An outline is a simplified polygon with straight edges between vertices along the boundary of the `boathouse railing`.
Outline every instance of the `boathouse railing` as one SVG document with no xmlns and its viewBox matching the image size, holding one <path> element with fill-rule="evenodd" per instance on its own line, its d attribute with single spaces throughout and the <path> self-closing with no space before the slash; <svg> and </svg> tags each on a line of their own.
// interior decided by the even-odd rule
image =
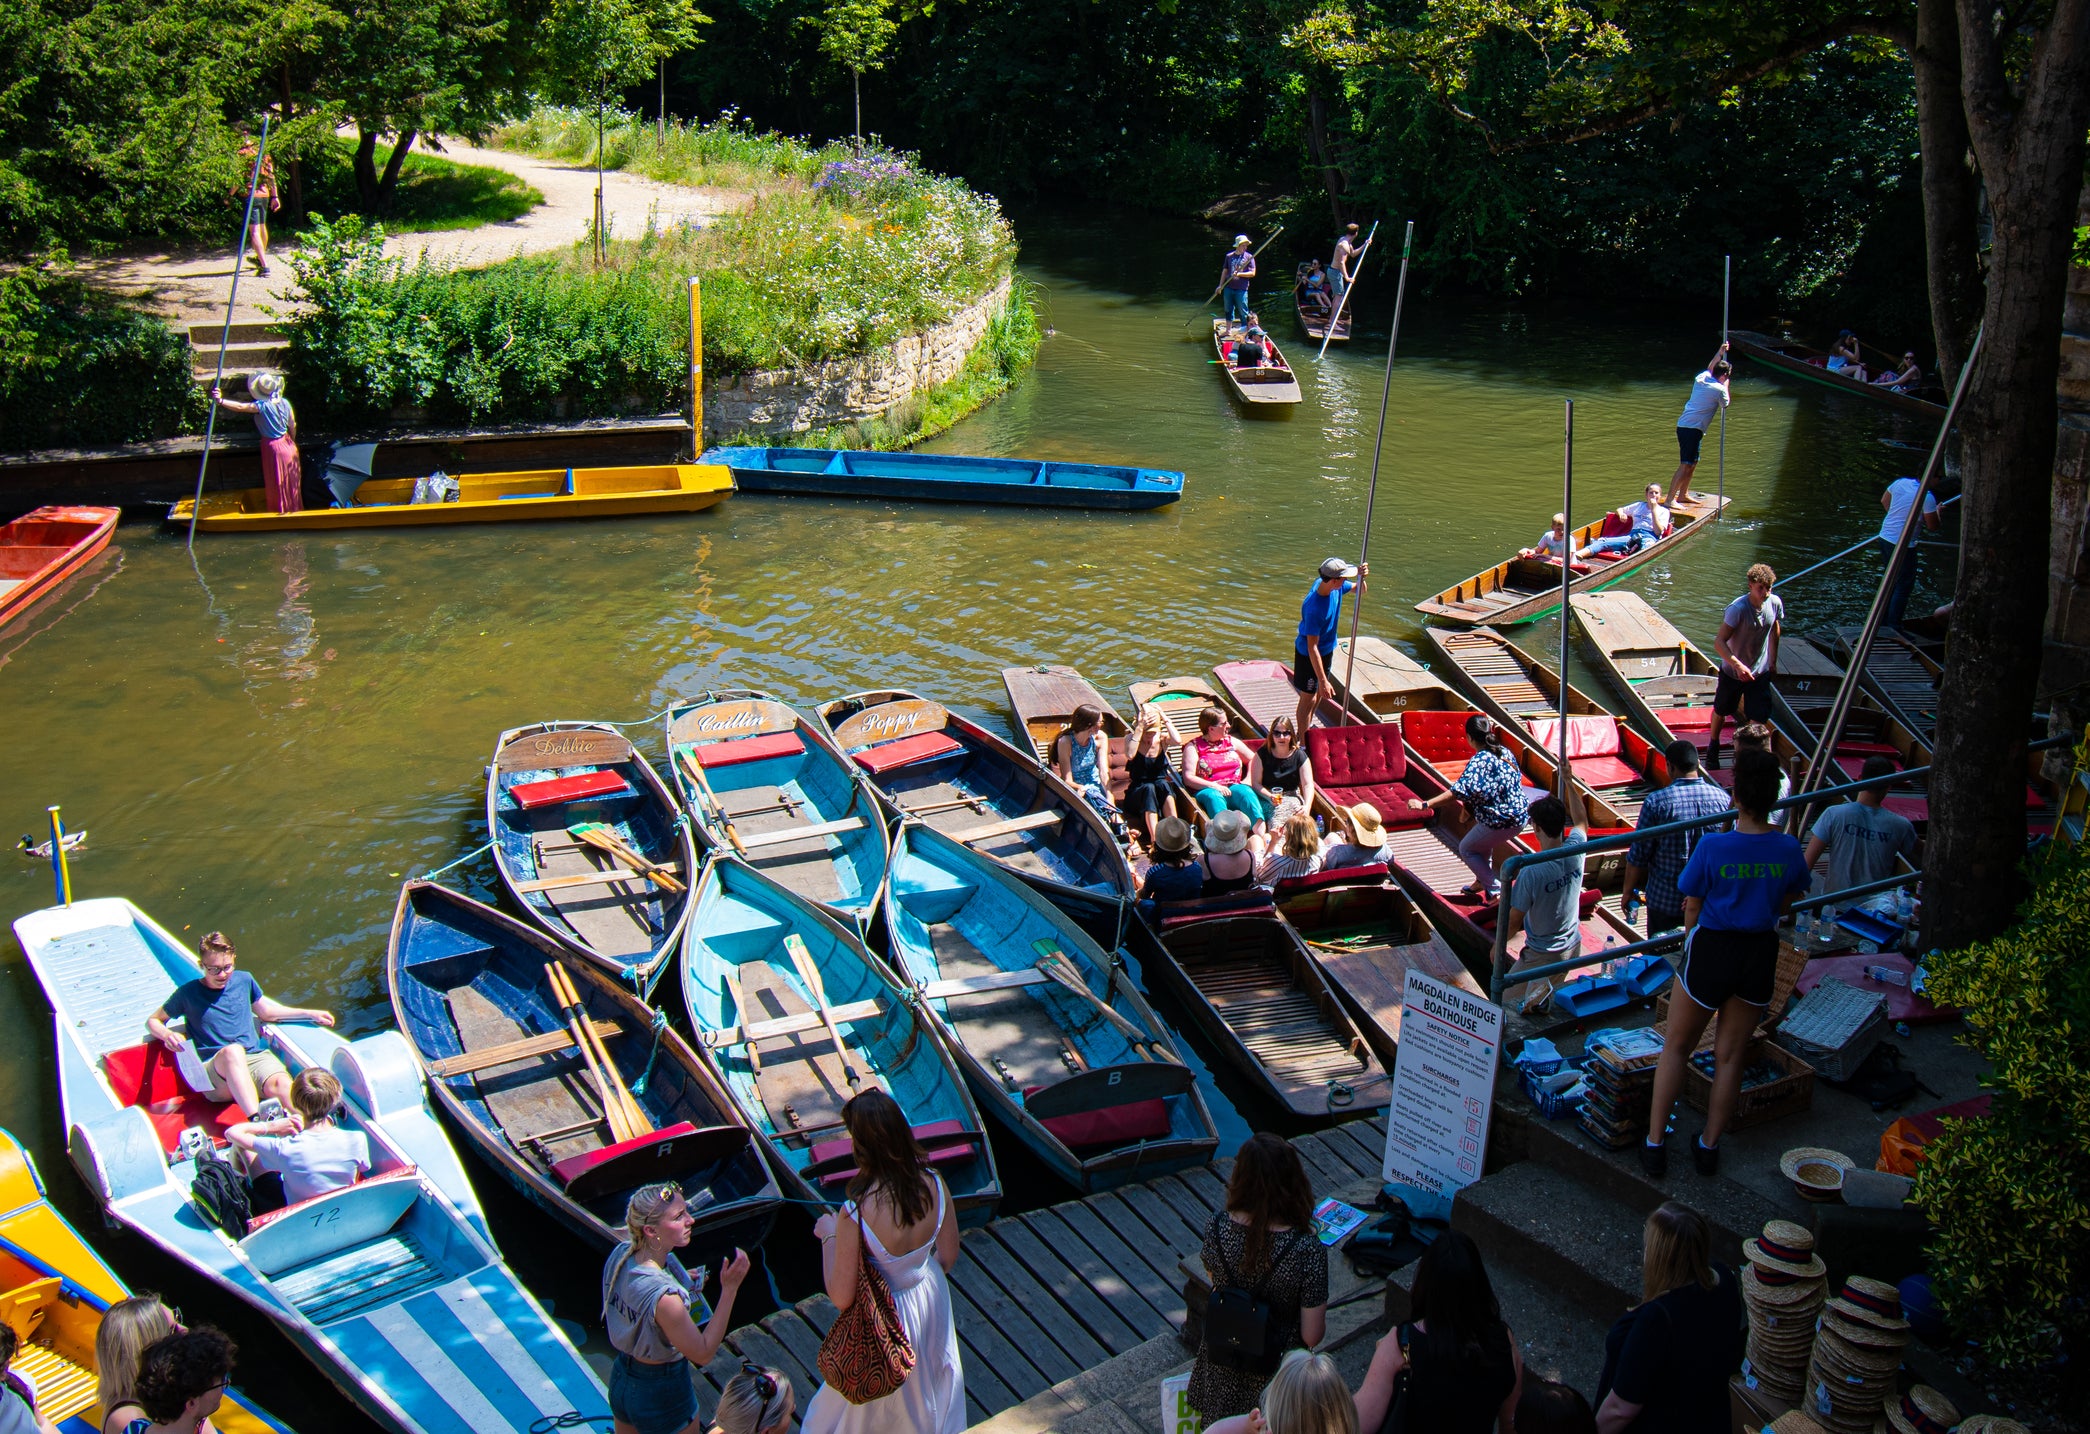
<svg viewBox="0 0 2090 1434">
<path fill-rule="evenodd" d="M 1621 946 L 1610 946 L 1563 961 L 1509 968 L 1507 920 L 1499 915 L 1494 928 L 1490 999 L 1500 1005 L 1507 987 L 1604 964 L 1636 954 L 1673 950 L 1683 944 L 1684 930 L 1672 930 Z M 1732 824 L 1735 814 L 1732 810 L 1542 849 L 1512 854 L 1505 862 L 1499 875 L 1505 898 L 1513 886 L 1515 876 L 1523 867 L 1564 856 L 1620 850 L 1646 838 Z M 1826 799 L 1844 798 L 1873 788 L 1890 788 L 1931 772 L 1931 766 L 1903 769 L 1885 776 L 1796 793 L 1772 805 L 1774 811 L 1822 806 Z M 1807 896 L 1794 903 L 1794 911 L 1844 904 L 1855 898 L 1917 883 L 1924 873 L 1919 869 L 1824 894 Z M 2073 744 L 2079 735 L 2068 733 L 2033 741 L 2026 749 L 2028 753 Z"/>
</svg>

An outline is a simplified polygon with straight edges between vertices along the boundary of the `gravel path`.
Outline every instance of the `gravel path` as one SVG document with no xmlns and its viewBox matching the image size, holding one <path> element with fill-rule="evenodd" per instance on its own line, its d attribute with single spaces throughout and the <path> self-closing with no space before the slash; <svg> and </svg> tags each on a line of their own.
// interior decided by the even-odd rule
<svg viewBox="0 0 2090 1434">
<path fill-rule="evenodd" d="M 445 139 L 440 154 L 451 161 L 499 168 L 517 174 L 543 194 L 545 202 L 518 219 L 469 229 L 393 235 L 387 240 L 387 253 L 411 256 L 422 253 L 471 268 L 519 255 L 556 249 L 585 240 L 592 212 L 596 177 L 593 169 Z M 231 270 L 227 249 L 139 253 L 80 261 L 78 271 L 92 283 L 155 302 L 177 327 L 223 319 Z M 636 236 L 650 219 L 662 228 L 708 222 L 747 202 L 746 193 L 666 184 L 611 170 L 604 175 L 604 198 L 611 235 Z M 249 263 L 239 282 L 235 322 L 260 322 L 272 317 L 264 310 L 286 308 L 293 281 L 287 263 L 279 262 L 295 244 L 271 242 L 271 275 L 262 279 Z"/>
</svg>

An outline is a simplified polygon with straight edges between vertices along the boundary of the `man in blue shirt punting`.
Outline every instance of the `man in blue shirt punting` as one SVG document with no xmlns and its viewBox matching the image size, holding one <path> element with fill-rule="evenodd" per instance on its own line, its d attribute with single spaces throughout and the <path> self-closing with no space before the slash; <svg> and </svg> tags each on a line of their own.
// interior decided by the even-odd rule
<svg viewBox="0 0 2090 1434">
<path fill-rule="evenodd" d="M 1352 565 L 1338 557 L 1329 557 L 1319 568 L 1319 579 L 1303 600 L 1296 638 L 1291 683 L 1299 695 L 1294 723 L 1303 740 L 1320 694 L 1329 691 L 1328 666 L 1336 648 L 1342 598 L 1353 590 L 1362 595 L 1369 566 Z"/>
</svg>

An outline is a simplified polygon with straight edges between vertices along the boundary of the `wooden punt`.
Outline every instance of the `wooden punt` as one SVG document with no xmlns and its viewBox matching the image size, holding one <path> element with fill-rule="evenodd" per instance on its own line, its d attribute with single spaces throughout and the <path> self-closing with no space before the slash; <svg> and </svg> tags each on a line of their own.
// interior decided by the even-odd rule
<svg viewBox="0 0 2090 1434">
<path fill-rule="evenodd" d="M 96 1342 L 102 1319 L 112 1305 L 132 1297 L 133 1292 L 51 1203 L 30 1153 L 13 1134 L 0 1129 L 0 1303 L 21 1341 L 9 1370 L 34 1384 L 37 1413 L 66 1434 L 98 1434 L 104 1412 L 98 1403 Z M 286 1428 L 237 1389 L 228 1387 L 210 1423 L 223 1434 L 289 1434 Z"/>
<path fill-rule="evenodd" d="M 1905 639 L 1884 630 L 1876 633 L 1860 678 L 1863 689 L 1927 743 L 1934 741 L 1939 682 L 1943 679 L 1941 664 Z M 1854 626 L 1838 626 L 1829 635 L 1829 651 L 1846 664 L 1862 629 Z"/>
<path fill-rule="evenodd" d="M 1180 744 L 1197 737 L 1199 716 L 1207 707 L 1215 707 L 1227 715 L 1230 725 L 1252 748 L 1260 743 L 1256 725 L 1232 699 L 1198 677 L 1182 676 L 1129 683 L 1128 692 L 1135 711 L 1152 704 L 1161 712 L 1174 746 L 1171 756 L 1179 771 L 1181 764 Z"/>
<path fill-rule="evenodd" d="M 1904 393 L 1828 371 L 1826 352 L 1803 344 L 1750 331 L 1728 330 L 1727 337 L 1732 351 L 1785 374 L 1912 413 L 1933 417 L 1943 417 L 1946 393 L 1931 379 L 1915 391 Z"/>
<path fill-rule="evenodd" d="M 703 461 L 729 466 L 739 491 L 748 492 L 1127 510 L 1151 509 L 1180 500 L 1186 479 L 1181 472 L 1128 466 L 909 452 L 883 452 L 792 448 L 727 447 L 707 451 Z"/>
<path fill-rule="evenodd" d="M 1329 319 L 1336 309 L 1336 300 L 1331 290 L 1324 287 L 1318 304 L 1309 303 L 1305 282 L 1309 265 L 1303 261 L 1296 270 L 1293 294 L 1295 313 L 1300 329 L 1310 341 L 1319 344 L 1325 337 L 1330 344 L 1346 343 L 1351 337 L 1353 316 L 1345 305 L 1336 317 L 1332 335 L 1330 331 Z"/>
<path fill-rule="evenodd" d="M 1393 644 L 1375 636 L 1359 636 L 1355 645 L 1354 678 L 1350 657 L 1352 645 L 1348 638 L 1338 639 L 1336 654 L 1328 664 L 1331 687 L 1352 720 L 1381 721 L 1411 710 L 1440 710 L 1454 706 L 1466 708 L 1442 679 Z"/>
<path fill-rule="evenodd" d="M 904 980 L 933 992 L 920 1005 L 938 1021 L 977 1099 L 1056 1174 L 1087 1193 L 1207 1163 L 1217 1148 L 1216 1126 L 1170 1035 L 1117 960 L 1041 893 L 968 846 L 910 819 L 898 831 L 885 911 L 893 963 Z M 1059 968 L 1071 986 L 1048 972 Z"/>
<path fill-rule="evenodd" d="M 894 1097 L 943 1178 L 965 1226 L 990 1220 L 1002 1194 L 993 1153 L 977 1106 L 935 1026 L 922 1015 L 921 999 L 864 946 L 859 931 L 727 852 L 710 861 L 700 882 L 681 967 L 682 992 L 698 1041 L 745 1120 L 760 1133 L 790 1198 L 838 1206 L 856 1169 L 839 1111 L 856 1090 L 879 1086 Z"/>
<path fill-rule="evenodd" d="M 1415 605 L 1416 610 L 1451 624 L 1513 626 L 1532 622 L 1558 610 L 1561 587 L 1560 561 L 1554 559 L 1511 557 Z M 1672 534 L 1631 555 L 1594 557 L 1586 564 L 1576 563 L 1570 589 L 1582 594 L 1606 588 L 1671 552 L 1678 545 L 1704 529 L 1729 500 L 1697 493 L 1693 505 L 1672 508 Z M 1571 539 L 1576 548 L 1625 529 L 1614 512 L 1576 529 Z"/>
<path fill-rule="evenodd" d="M 263 531 L 407 526 L 692 512 L 716 506 L 735 491 L 731 471 L 716 464 L 669 464 L 644 466 L 548 469 L 457 476 L 461 498 L 452 502 L 412 502 L 417 478 L 369 479 L 356 490 L 354 506 L 274 512 L 263 488 L 205 493 L 196 525 L 202 531 Z M 195 502 L 185 498 L 172 505 L 167 522 L 186 527 Z"/>
<path fill-rule="evenodd" d="M 1383 1070 L 1392 1071 L 1396 1060 L 1404 1003 L 1406 973 L 1410 968 L 1483 999 L 1487 992 L 1399 884 L 1381 879 L 1324 884 L 1308 882 L 1277 894 L 1277 912 L 1298 933 L 1360 1029 Z"/>
<path fill-rule="evenodd" d="M 1054 768 L 1054 746 L 1077 706 L 1090 703 L 1101 710 L 1109 747 L 1111 766 L 1110 796 L 1122 801 L 1127 785 L 1125 766 L 1128 724 L 1106 699 L 1076 669 L 1067 666 L 1038 664 L 1033 666 L 1004 668 L 1001 675 L 1015 720 L 1014 731 L 1017 745 L 1031 747 L 1043 767 Z"/>
<path fill-rule="evenodd" d="M 1288 405 L 1301 403 L 1303 396 L 1296 374 L 1285 362 L 1273 339 L 1266 336 L 1265 345 L 1277 359 L 1276 363 L 1250 368 L 1234 368 L 1230 357 L 1235 336 L 1233 329 L 1225 319 L 1214 319 L 1212 334 L 1217 366 L 1230 391 L 1239 402 L 1255 407 Z"/>
<path fill-rule="evenodd" d="M 48 506 L 39 508 L 0 527 L 0 629 L 14 621 L 106 549 L 120 515 L 120 508 L 89 506 Z"/>
<path fill-rule="evenodd" d="M 1773 721 L 1806 760 L 1811 761 L 1844 674 L 1844 667 L 1807 639 L 1789 636 L 1780 641 L 1779 671 L 1772 680 Z M 1925 767 L 1931 761 L 1931 748 L 1861 689 L 1853 698 L 1833 759 L 1838 773 L 1830 781 L 1857 780 L 1866 759 L 1878 754 L 1896 758 L 1904 767 Z M 1884 806 L 1920 825 L 1927 824 L 1927 781 L 1916 776 L 1887 794 Z"/>
<path fill-rule="evenodd" d="M 1146 981 L 1167 988 L 1206 1039 L 1233 1066 L 1273 1102 L 1301 1119 L 1320 1119 L 1385 1105 L 1391 1095 L 1385 1068 L 1334 993 L 1295 929 L 1269 911 L 1201 920 L 1175 926 L 1160 935 L 1161 959 L 1141 962 Z"/>
<path fill-rule="evenodd" d="M 1267 736 L 1270 723 L 1279 715 L 1295 715 L 1299 693 L 1291 685 L 1292 667 L 1286 663 L 1264 658 L 1218 663 L 1211 671 L 1216 682 L 1232 701 L 1234 709 L 1248 717 L 1251 727 L 1240 735 Z M 1332 692 L 1321 693 L 1310 716 L 1323 725 L 1342 725 L 1343 709 Z"/>
<path fill-rule="evenodd" d="M 892 816 L 913 815 L 1048 891 L 1097 894 L 1121 902 L 1131 901 L 1138 885 L 1110 826 L 1078 792 L 1023 751 L 937 703 L 901 689 L 856 693 L 821 705 L 815 712 L 834 745 L 860 768 Z"/>
<path fill-rule="evenodd" d="M 541 927 L 578 945 L 603 967 L 648 993 L 678 946 L 689 909 L 688 889 L 696 872 L 696 850 L 674 794 L 626 737 L 605 723 L 552 722 L 503 731 L 488 769 L 487 823 L 501 880 L 511 900 Z M 592 846 L 579 832 L 599 827 L 639 861 Z"/>
<path fill-rule="evenodd" d="M 866 930 L 873 918 L 891 850 L 885 814 L 855 765 L 841 754 L 820 726 L 766 692 L 732 690 L 709 693 L 703 702 L 670 707 L 664 725 L 670 775 L 702 845 L 709 851 L 730 850 L 774 880 Z"/>
<path fill-rule="evenodd" d="M 386 973 L 395 1019 L 422 1062 L 437 1102 L 478 1153 L 507 1182 L 587 1244 L 605 1252 L 624 1237 L 624 1207 L 639 1187 L 671 1179 L 710 1202 L 692 1206 L 695 1228 L 689 1262 L 758 1246 L 781 1208 L 781 1195 L 745 1120 L 710 1067 L 656 1013 L 572 945 L 429 881 L 411 881 L 402 888 L 392 927 Z M 547 965 L 559 967 L 578 995 L 602 1047 L 645 1117 L 646 1129 L 620 1140 L 607 1121 L 592 1064 L 573 1043 L 568 1015 L 552 990 Z"/>
</svg>

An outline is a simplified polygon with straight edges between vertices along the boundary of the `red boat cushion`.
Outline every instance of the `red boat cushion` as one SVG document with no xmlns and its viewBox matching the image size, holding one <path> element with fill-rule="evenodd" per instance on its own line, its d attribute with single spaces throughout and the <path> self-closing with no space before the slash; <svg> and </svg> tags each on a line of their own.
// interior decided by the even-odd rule
<svg viewBox="0 0 2090 1434">
<path fill-rule="evenodd" d="M 633 790 L 623 777 L 615 771 L 600 770 L 573 776 L 516 785 L 508 789 L 518 804 L 526 810 L 594 797 L 628 795 Z"/>
<path fill-rule="evenodd" d="M 763 760 L 775 757 L 799 755 L 806 750 L 802 739 L 794 732 L 777 732 L 724 740 L 695 746 L 689 749 L 700 765 L 709 768 Z"/>
<path fill-rule="evenodd" d="M 1579 573 L 1587 573 L 1592 570 L 1590 562 L 1581 560 L 1573 560 L 1569 565 L 1572 571 Z M 1559 566 L 1561 561 L 1558 557 L 1547 556 L 1536 560 L 1551 566 Z"/>
<path fill-rule="evenodd" d="M 1155 907 L 1162 929 L 1168 930 L 1210 919 L 1236 916 L 1250 912 L 1269 909 L 1273 903 L 1272 893 L 1266 888 L 1253 887 L 1244 891 L 1206 898 L 1176 902 L 1156 902 Z"/>
<path fill-rule="evenodd" d="M 1852 755 L 1861 757 L 1880 755 L 1895 757 L 1898 761 L 1901 755 L 1898 749 L 1888 743 L 1856 740 L 1846 738 L 1838 742 L 1837 750 L 1838 755 Z"/>
<path fill-rule="evenodd" d="M 1677 736 L 1691 736 L 1702 748 L 1705 744 L 1705 739 L 1695 734 L 1709 732 L 1715 714 L 1710 706 L 1703 707 L 1658 709 L 1657 715 L 1666 729 Z"/>
<path fill-rule="evenodd" d="M 1409 802 L 1424 800 L 1423 795 L 1400 782 L 1384 782 L 1366 786 L 1322 787 L 1330 799 L 1345 807 L 1368 801 L 1378 810 L 1386 828 L 1395 829 L 1426 824 L 1434 814 L 1430 811 L 1410 809 Z"/>
<path fill-rule="evenodd" d="M 1158 1138 L 1169 1134 L 1170 1120 L 1165 1099 L 1157 1097 L 1101 1109 L 1044 1118 L 1040 1123 L 1067 1146 L 1075 1148 L 1099 1145 L 1117 1145 Z M 1045 1087 L 1034 1086 L 1025 1089 L 1026 1099 Z"/>
<path fill-rule="evenodd" d="M 854 760 L 868 772 L 878 773 L 917 761 L 939 757 L 963 750 L 963 744 L 943 732 L 926 732 L 879 744 L 852 754 Z"/>
<path fill-rule="evenodd" d="M 187 1089 L 172 1055 L 155 1039 L 109 1052 L 103 1059 L 103 1071 L 121 1104 L 141 1108 L 158 1133 L 164 1150 L 173 1151 L 185 1127 L 196 1126 L 206 1129 L 218 1143 L 223 1143 L 223 1130 L 245 1118 L 237 1104 L 221 1103 Z"/>
<path fill-rule="evenodd" d="M 1456 778 L 1472 753 L 1464 732 L 1466 714 L 1453 711 L 1417 710 L 1402 715 L 1401 723 L 1408 746 L 1449 778 Z"/>
<path fill-rule="evenodd" d="M 1567 719 L 1568 754 L 1570 759 L 1617 756 L 1622 749 L 1617 718 L 1606 715 L 1574 715 Z M 1527 724 L 1534 743 L 1550 756 L 1558 753 L 1560 744 L 1560 718 L 1534 719 Z"/>
<path fill-rule="evenodd" d="M 1307 733 L 1307 746 L 1317 783 L 1329 787 L 1349 787 L 1398 782 L 1405 776 L 1407 763 L 1400 724 L 1396 722 L 1327 728 L 1314 726 Z"/>
<path fill-rule="evenodd" d="M 685 1121 L 634 1138 L 581 1153 L 554 1163 L 551 1167 L 562 1183 L 569 1185 L 580 1175 L 613 1159 L 653 1144 L 692 1133 L 697 1129 L 692 1123 Z"/>
<path fill-rule="evenodd" d="M 1571 758 L 1570 764 L 1575 775 L 1585 786 L 1593 788 L 1608 788 L 1622 786 L 1643 780 L 1641 773 L 1629 763 L 1616 756 Z"/>
<path fill-rule="evenodd" d="M 948 1120 L 915 1127 L 913 1133 L 927 1153 L 927 1162 L 932 1165 L 957 1164 L 976 1158 L 984 1139 L 982 1131 L 968 1129 L 961 1120 Z M 804 1173 L 822 1184 L 845 1184 L 859 1174 L 858 1167 L 848 1164 L 853 1154 L 852 1140 L 844 1138 L 820 1143 L 811 1148 L 811 1159 Z"/>
<path fill-rule="evenodd" d="M 1308 876 L 1284 879 L 1275 885 L 1275 895 L 1279 898 L 1341 885 L 1368 884 L 1384 881 L 1390 869 L 1384 861 L 1332 869 L 1326 869 Z"/>
<path fill-rule="evenodd" d="M 1599 537 L 1629 536 L 1632 524 L 1615 510 L 1606 515 Z"/>
</svg>

